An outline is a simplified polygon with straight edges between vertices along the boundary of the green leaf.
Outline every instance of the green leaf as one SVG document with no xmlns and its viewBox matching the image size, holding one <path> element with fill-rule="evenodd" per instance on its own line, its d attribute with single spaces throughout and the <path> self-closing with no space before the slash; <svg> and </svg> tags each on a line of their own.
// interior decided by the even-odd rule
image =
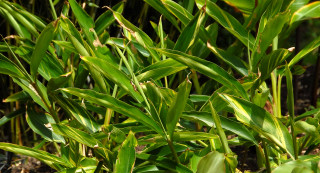
<svg viewBox="0 0 320 173">
<path fill-rule="evenodd" d="M 131 131 L 128 135 L 127 139 L 124 141 L 118 154 L 118 157 L 116 161 L 114 173 L 127 173 L 132 172 L 134 167 L 135 161 L 135 147 L 137 146 L 137 142 L 135 137 L 133 133 Z"/>
<path fill-rule="evenodd" d="M 298 173 L 302 172 L 304 173 L 308 173 L 315 172 L 319 171 L 317 167 L 317 163 L 315 162 L 309 161 L 296 160 L 292 161 L 282 164 L 276 168 L 271 172 L 276 173 Z M 304 170 L 301 172 L 301 170 L 302 169 Z M 300 172 L 297 170 L 299 170 L 300 168 Z"/>
<path fill-rule="evenodd" d="M 51 124 L 56 123 L 52 117 L 50 115 L 42 113 L 38 113 L 29 107 L 28 106 L 27 111 L 26 118 L 27 122 L 32 130 L 36 133 L 40 135 L 45 139 L 49 141 L 61 143 L 65 143 L 65 141 L 63 137 L 53 132 L 51 128 Z"/>
<path fill-rule="evenodd" d="M 294 156 L 294 151 L 292 138 L 287 128 L 283 125 L 281 121 L 262 108 L 252 103 L 242 99 L 232 96 L 224 94 L 219 94 L 223 99 L 228 102 L 233 109 L 235 113 L 236 118 L 241 122 L 249 127 L 253 128 L 256 131 L 283 149 L 292 157 Z"/>
<path fill-rule="evenodd" d="M 264 27 L 262 24 L 259 25 L 259 33 L 257 38 L 256 39 L 253 52 L 252 59 L 252 69 L 256 69 L 258 63 L 261 58 L 265 53 L 265 52 L 272 42 L 275 37 L 281 32 L 283 28 L 285 23 L 287 23 L 288 19 L 288 12 L 283 12 L 285 13 L 279 13 L 272 18 L 268 20 Z M 260 28 L 261 26 L 262 28 L 261 30 Z"/>
<path fill-rule="evenodd" d="M 307 4 L 310 0 L 294 0 L 296 1 L 291 1 L 291 3 L 289 4 L 287 8 L 292 12 L 295 12 L 302 7 Z"/>
<path fill-rule="evenodd" d="M 45 29 L 42 31 L 40 35 L 37 39 L 35 47 L 31 57 L 30 64 L 30 69 L 32 77 L 35 78 L 37 74 L 38 68 L 42 59 L 45 55 L 49 45 L 53 38 L 55 34 L 54 34 L 56 29 L 57 23 L 57 21 L 54 21 L 47 25 Z"/>
<path fill-rule="evenodd" d="M 9 102 L 24 101 L 30 99 L 30 97 L 28 93 L 24 91 L 20 91 L 11 95 L 2 101 L 5 102 Z"/>
<path fill-rule="evenodd" d="M 45 103 L 45 102 L 49 102 L 49 101 L 46 88 L 43 84 L 38 81 L 37 80 L 37 84 L 39 87 L 40 91 L 38 91 L 34 88 L 34 86 L 27 81 L 22 79 L 14 78 L 13 77 L 13 81 L 19 85 L 24 91 L 28 93 L 35 103 L 36 102 L 38 104 L 48 112 L 49 112 L 49 109 Z M 44 98 L 44 100 L 41 99 L 40 94 L 39 92 L 41 92 L 43 94 Z"/>
<path fill-rule="evenodd" d="M 113 17 L 113 13 L 109 10 L 99 16 L 95 22 L 95 30 L 97 34 L 98 35 L 99 35 L 115 21 L 115 18 Z M 123 2 L 119 2 L 119 3 L 112 7 L 113 10 L 118 12 L 121 13 L 122 13 L 124 8 L 124 4 Z"/>
<path fill-rule="evenodd" d="M 250 131 L 244 126 L 240 123 L 230 119 L 223 116 L 219 116 L 221 123 L 222 128 L 231 132 L 248 140 L 252 142 L 256 145 L 258 145 L 258 143 Z M 208 112 L 201 112 L 191 111 L 189 112 L 183 112 L 183 114 L 182 118 L 188 119 L 190 120 L 194 120 L 198 122 L 200 122 L 206 125 L 207 126 L 212 127 L 215 125 L 212 117 L 210 113 Z"/>
<path fill-rule="evenodd" d="M 70 99 L 60 96 L 54 96 L 58 102 L 61 107 L 71 115 L 86 129 L 91 133 L 94 133 L 100 130 L 100 126 L 93 117 L 86 109 L 81 106 L 76 102 Z"/>
<path fill-rule="evenodd" d="M 204 0 L 196 0 L 197 5 L 199 9 L 205 6 L 205 10 L 207 14 L 215 20 L 227 30 L 236 37 L 246 46 L 251 50 L 253 48 L 254 42 L 254 38 L 250 33 L 250 32 L 245 29 L 240 22 L 231 15 L 225 11 L 221 9 L 218 5 L 210 1 Z"/>
<path fill-rule="evenodd" d="M 6 1 L 0 1 L 0 6 L 4 7 L 3 8 L 2 10 L 5 10 L 17 20 L 22 25 L 31 33 L 35 36 L 38 37 L 39 35 L 36 29 L 33 24 L 31 24 L 30 20 L 26 19 L 23 15 L 20 14 L 20 12 L 16 11 L 14 7 Z"/>
<path fill-rule="evenodd" d="M 106 77 L 111 80 L 123 89 L 134 98 L 138 101 L 142 103 L 143 99 L 139 92 L 135 91 L 134 86 L 132 86 L 131 81 L 127 75 L 123 72 L 119 70 L 119 69 L 108 62 L 102 59 L 94 57 L 89 57 L 85 56 L 87 57 L 82 57 L 82 61 L 83 60 L 88 64 L 93 67 Z M 104 70 L 107 69 L 109 70 Z"/>
<path fill-rule="evenodd" d="M 98 147 L 102 147 L 103 149 L 103 145 L 96 139 L 90 135 L 82 131 L 72 127 L 64 125 L 58 124 L 51 124 L 53 131 L 54 132 L 56 133 L 72 139 L 73 139 L 78 142 L 92 148 Z"/>
<path fill-rule="evenodd" d="M 211 152 L 205 156 L 199 161 L 197 169 L 197 173 L 204 173 L 213 172 L 226 173 L 230 172 L 230 168 L 231 169 L 231 173 L 232 172 L 236 171 L 231 168 L 231 167 L 235 167 L 229 163 L 229 157 L 222 153 L 217 152 L 219 151 L 214 151 L 212 152 Z"/>
<path fill-rule="evenodd" d="M 113 14 L 115 18 L 121 26 L 127 30 L 135 37 L 137 42 L 142 45 L 145 49 L 147 49 L 150 54 L 155 61 L 159 61 L 160 59 L 160 58 L 156 51 L 152 49 L 150 49 L 154 47 L 154 44 L 151 38 L 144 32 L 140 29 L 135 26 L 123 17 L 120 13 L 113 11 Z"/>
<path fill-rule="evenodd" d="M 194 43 L 199 31 L 201 23 L 202 23 L 205 16 L 204 14 L 199 12 L 198 14 L 193 17 L 193 18 L 184 29 L 180 35 L 173 49 L 176 50 L 183 52 L 187 52 L 187 51 Z"/>
<path fill-rule="evenodd" d="M 274 51 L 273 51 L 266 56 L 263 57 L 259 65 L 259 70 L 261 73 L 261 78 L 260 76 L 261 81 L 264 81 L 269 78 L 272 71 L 276 68 L 290 56 L 292 54 L 286 49 L 278 49 Z"/>
<path fill-rule="evenodd" d="M 137 75 L 137 79 L 141 82 L 150 80 L 154 80 L 155 81 L 169 75 L 174 74 L 178 72 L 187 68 L 188 67 L 172 59 L 165 59 L 167 60 L 160 61 L 148 66 L 141 70 L 139 75 Z"/>
<path fill-rule="evenodd" d="M 177 3 L 171 0 L 162 0 L 162 2 L 167 9 L 174 15 L 185 25 L 186 25 L 190 22 L 189 21 L 193 19 L 193 18 L 192 14 L 183 7 Z"/>
<path fill-rule="evenodd" d="M 12 77 L 16 77 L 24 79 L 26 78 L 24 74 L 18 66 L 2 54 L 0 52 L 0 73 L 4 74 L 9 75 Z"/>
<path fill-rule="evenodd" d="M 96 91 L 90 90 L 81 89 L 73 88 L 63 88 L 65 89 L 61 89 L 61 90 L 85 99 L 92 102 L 102 106 L 104 106 L 131 118 L 132 118 L 142 123 L 153 130 L 160 134 L 163 134 L 163 132 L 159 125 L 152 119 L 137 108 L 130 105 L 111 96 L 95 92 Z"/>
<path fill-rule="evenodd" d="M 175 132 L 172 138 L 173 138 L 175 142 L 192 141 L 201 140 L 218 139 L 218 136 L 214 134 L 201 132 Z M 149 135 L 142 137 L 138 139 L 139 144 L 150 144 L 163 142 L 167 142 L 167 140 L 161 136 L 157 134 L 153 135 Z"/>
<path fill-rule="evenodd" d="M 306 55 L 315 49 L 319 47 L 320 43 L 320 36 L 318 37 L 312 41 L 306 46 L 291 60 L 288 65 L 289 65 L 289 68 L 291 68 L 298 62 Z"/>
<path fill-rule="evenodd" d="M 9 121 L 13 118 L 22 114 L 25 113 L 25 108 L 21 108 L 17 110 L 9 113 L 10 114 L 4 115 L 2 118 L 1 116 L 0 123 L 0 127 Z"/>
<path fill-rule="evenodd" d="M 141 153 L 142 154 L 138 154 L 136 157 L 140 159 L 149 161 L 153 164 L 158 166 L 169 170 L 173 172 L 190 173 L 192 173 L 192 171 L 188 168 L 181 164 L 177 163 L 176 163 L 173 161 L 164 157 L 160 157 L 153 155 Z"/>
<path fill-rule="evenodd" d="M 316 1 L 309 4 L 305 5 L 293 13 L 292 18 L 291 16 L 290 24 L 294 24 L 293 23 L 298 21 L 303 20 L 310 18 L 319 18 L 320 16 L 319 12 L 320 8 L 320 2 L 318 1 Z"/>
<path fill-rule="evenodd" d="M 227 4 L 231 5 L 231 6 L 236 8 L 236 10 L 239 10 L 246 15 L 251 14 L 253 10 L 255 7 L 255 0 L 239 0 L 235 1 L 231 0 L 224 0 Z"/>
<path fill-rule="evenodd" d="M 56 168 L 55 165 L 58 164 L 68 167 L 72 167 L 72 165 L 67 161 L 54 155 L 41 150 L 34 149 L 23 146 L 8 143 L 0 142 L 0 149 L 27 156 L 36 158 L 37 159 L 45 163 L 51 167 Z"/>
<path fill-rule="evenodd" d="M 151 6 L 161 14 L 168 20 L 180 31 L 180 30 L 177 20 L 175 18 L 166 8 L 161 2 L 160 0 L 143 0 Z"/>
<path fill-rule="evenodd" d="M 78 53 L 76 48 L 75 48 L 71 42 L 67 41 L 64 41 L 54 40 L 52 41 L 63 49 L 67 50 L 74 53 Z"/>
<path fill-rule="evenodd" d="M 293 120 L 295 116 L 294 111 L 294 96 L 293 85 L 293 81 L 292 74 L 287 64 L 286 65 L 286 71 L 285 76 L 286 74 L 287 91 L 287 106 L 289 113 L 290 117 L 291 115 L 292 120 Z"/>
<path fill-rule="evenodd" d="M 70 72 L 67 73 L 58 77 L 51 78 L 48 83 L 47 86 L 47 91 L 48 93 L 57 89 L 63 86 L 70 78 L 72 73 Z"/>
<path fill-rule="evenodd" d="M 298 129 L 299 129 L 309 135 L 316 136 L 314 137 L 319 137 L 319 132 L 317 130 L 316 126 L 315 126 L 304 121 L 298 121 L 294 123 L 294 126 Z"/>
<path fill-rule="evenodd" d="M 192 85 L 188 78 L 178 87 L 178 93 L 175 98 L 172 105 L 170 106 L 166 119 L 166 126 L 168 134 L 172 141 L 173 134 L 177 123 L 186 105 L 189 94 L 191 89 L 191 85 Z"/>
<path fill-rule="evenodd" d="M 68 0 L 70 4 L 72 10 L 76 18 L 84 32 L 88 40 L 89 45 L 93 45 L 95 39 L 94 34 L 94 22 L 92 18 L 87 14 L 75 0 Z"/>
<path fill-rule="evenodd" d="M 6 10 L 7 9 L 1 8 L 0 9 L 0 14 L 1 14 L 3 18 L 4 17 L 17 33 L 20 36 L 26 38 L 31 38 L 31 35 L 23 25 L 19 23 L 18 22 L 11 14 L 11 13 Z M 2 0 L 1 2 L 3 2 Z"/>
<path fill-rule="evenodd" d="M 247 99 L 248 97 L 245 90 L 237 80 L 223 69 L 217 65 L 213 63 L 194 56 L 189 55 L 178 51 L 167 49 L 156 49 L 156 50 L 165 55 L 181 63 L 186 65 L 195 70 L 213 79 L 231 89 L 234 90 L 242 96 L 242 97 Z"/>
<path fill-rule="evenodd" d="M 248 74 L 248 70 L 247 68 L 241 59 L 238 57 L 214 46 L 212 46 L 208 41 L 207 46 L 214 54 L 225 62 L 233 68 L 244 76 L 247 76 Z"/>
</svg>

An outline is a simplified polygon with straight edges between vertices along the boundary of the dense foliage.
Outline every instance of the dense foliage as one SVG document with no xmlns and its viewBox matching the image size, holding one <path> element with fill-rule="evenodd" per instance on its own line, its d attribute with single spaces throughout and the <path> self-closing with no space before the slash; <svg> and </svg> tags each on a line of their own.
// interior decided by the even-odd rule
<svg viewBox="0 0 320 173">
<path fill-rule="evenodd" d="M 89 0 L 82 1 L 68 0 L 17 2 L 0 0 L 0 14 L 6 27 L 2 29 L 3 38 L 0 44 L 0 68 L 2 87 L 8 91 L 0 93 L 4 102 L 0 109 L 4 115 L 0 119 L 1 137 L 0 150 L 37 158 L 58 172 L 116 172 L 120 173 L 167 172 L 247 172 L 251 171 L 283 173 L 300 172 L 319 172 L 319 157 L 315 151 L 319 144 L 320 116 L 316 96 L 313 108 L 304 108 L 305 112 L 296 115 L 293 77 L 305 73 L 305 68 L 299 63 L 307 57 L 310 66 L 315 66 L 317 57 L 314 55 L 320 44 L 320 36 L 308 32 L 302 40 L 298 34 L 302 27 L 311 27 L 320 15 L 320 1 L 298 0 L 161 0 L 136 0 L 104 2 Z M 240 149 L 253 154 L 253 166 L 247 166 L 246 156 L 237 155 Z"/>
</svg>

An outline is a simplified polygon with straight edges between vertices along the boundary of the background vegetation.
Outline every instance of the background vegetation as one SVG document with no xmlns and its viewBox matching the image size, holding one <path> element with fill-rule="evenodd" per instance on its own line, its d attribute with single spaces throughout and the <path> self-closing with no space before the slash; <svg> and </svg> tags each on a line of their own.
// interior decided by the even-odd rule
<svg viewBox="0 0 320 173">
<path fill-rule="evenodd" d="M 136 172 L 196 172 L 200 173 L 213 172 L 319 172 L 319 124 L 320 114 L 318 95 L 320 65 L 318 47 L 320 43 L 319 31 L 320 1 L 298 0 L 176 0 L 150 0 L 108 1 L 90 0 L 6 1 L 0 0 L 1 25 L 0 60 L 1 97 L 0 140 L 0 171 L 9 172 L 15 168 L 16 163 L 25 163 L 33 161 L 23 156 L 36 158 L 51 168 L 44 171 L 57 172 Z"/>
</svg>

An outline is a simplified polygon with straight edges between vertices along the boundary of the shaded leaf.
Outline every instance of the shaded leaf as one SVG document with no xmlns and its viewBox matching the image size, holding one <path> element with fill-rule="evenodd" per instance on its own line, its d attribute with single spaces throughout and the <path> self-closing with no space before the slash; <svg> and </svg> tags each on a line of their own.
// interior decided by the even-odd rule
<svg viewBox="0 0 320 173">
<path fill-rule="evenodd" d="M 50 115 L 43 113 L 38 113 L 30 108 L 29 106 L 27 109 L 26 119 L 28 124 L 32 130 L 36 133 L 40 135 L 45 139 L 49 141 L 61 143 L 65 143 L 65 141 L 63 137 L 53 132 L 51 128 L 51 124 L 56 122 L 54 120 Z"/>
<path fill-rule="evenodd" d="M 98 35 L 99 35 L 108 27 L 115 21 L 115 18 L 113 17 L 113 13 L 109 10 L 99 16 L 95 22 L 95 28 L 94 28 L 97 34 Z M 119 3 L 112 7 L 113 10 L 119 12 L 121 14 L 124 8 L 124 4 L 123 2 L 119 2 Z"/>
<path fill-rule="evenodd" d="M 25 108 L 21 108 L 17 110 L 9 113 L 10 114 L 4 115 L 5 116 L 1 117 L 0 122 L 0 127 L 9 121 L 13 118 L 15 118 L 15 117 L 20 115 L 24 113 L 25 113 Z"/>
<path fill-rule="evenodd" d="M 81 106 L 76 102 L 70 99 L 60 96 L 55 96 L 60 106 L 72 116 L 86 129 L 91 133 L 94 133 L 100 130 L 100 126 L 93 117 L 86 109 Z"/>
<path fill-rule="evenodd" d="M 142 154 L 138 154 L 136 157 L 143 160 L 147 160 L 156 165 L 160 167 L 165 168 L 171 171 L 187 173 L 192 173 L 192 171 L 188 168 L 181 164 L 178 164 L 171 160 L 164 157 L 158 157 L 154 155 L 147 154 L 141 153 Z"/>
</svg>

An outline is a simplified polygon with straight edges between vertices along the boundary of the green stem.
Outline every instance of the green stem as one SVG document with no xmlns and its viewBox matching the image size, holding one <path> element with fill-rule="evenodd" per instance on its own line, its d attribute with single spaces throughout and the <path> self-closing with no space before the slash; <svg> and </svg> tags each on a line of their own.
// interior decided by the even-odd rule
<svg viewBox="0 0 320 173">
<path fill-rule="evenodd" d="M 273 39 L 272 48 L 273 51 L 278 49 L 278 36 L 277 36 Z"/>
<path fill-rule="evenodd" d="M 49 0 L 50 8 L 51 6 L 52 13 L 54 20 L 57 20 L 57 15 L 53 4 L 52 0 Z"/>
<path fill-rule="evenodd" d="M 192 78 L 193 84 L 198 95 L 199 94 L 200 95 L 202 93 L 198 78 L 197 74 L 195 70 L 191 70 L 192 74 L 192 76 L 191 74 Z"/>
<path fill-rule="evenodd" d="M 231 149 L 229 148 L 227 139 L 223 129 L 222 130 L 221 122 L 219 116 L 216 112 L 212 105 L 211 101 L 209 101 L 209 103 L 211 110 L 212 115 L 216 128 L 222 144 L 222 146 L 224 153 L 232 153 Z"/>
<path fill-rule="evenodd" d="M 201 140 L 197 140 L 197 142 L 200 142 L 198 143 L 205 147 L 208 147 L 208 145 L 202 141 Z"/>
<path fill-rule="evenodd" d="M 290 117 L 291 127 L 291 133 L 293 141 L 294 153 L 294 159 L 297 160 L 298 158 L 298 146 L 296 137 L 295 132 L 294 122 L 292 117 Z"/>
<path fill-rule="evenodd" d="M 168 141 L 168 144 L 172 153 L 173 153 L 174 158 L 176 162 L 176 163 L 180 163 L 178 156 L 174 148 L 173 143 L 171 140 L 171 139 L 166 140 Z"/>
<path fill-rule="evenodd" d="M 60 121 L 58 116 L 49 101 L 50 100 L 47 100 L 44 96 L 44 95 L 41 91 L 38 85 L 36 84 L 38 83 L 32 83 L 32 85 L 38 94 L 39 94 L 40 98 L 45 105 L 48 109 L 50 114 L 51 114 L 54 119 L 56 123 L 59 123 Z"/>
<path fill-rule="evenodd" d="M 262 138 L 262 143 L 264 152 L 265 160 L 267 162 L 265 162 L 267 173 L 271 173 L 271 169 L 270 164 L 268 150 L 265 142 Z"/>
<path fill-rule="evenodd" d="M 278 103 L 277 90 L 277 82 L 274 70 L 271 74 L 272 91 L 273 99 L 273 110 L 274 116 L 279 117 L 278 114 L 277 107 L 278 109 L 277 103 L 278 105 L 277 101 Z"/>
<path fill-rule="evenodd" d="M 108 108 L 106 112 L 106 115 L 104 125 L 107 126 L 110 124 L 110 121 L 113 114 L 113 110 L 109 108 Z M 118 89 L 118 85 L 116 84 L 115 83 L 112 95 L 112 97 L 114 97 L 115 99 L 116 95 Z M 120 59 L 119 67 L 119 71 L 121 69 L 122 65 L 122 59 Z"/>
<path fill-rule="evenodd" d="M 160 40 L 161 48 L 166 48 L 166 46 L 164 42 L 164 33 L 162 23 L 162 16 L 160 16 L 159 24 L 158 25 L 158 29 Z M 168 80 L 166 75 L 164 78 L 165 83 L 165 87 L 168 88 Z M 162 59 L 165 60 L 166 60 L 166 55 L 162 54 Z"/>
<path fill-rule="evenodd" d="M 299 150 L 300 155 L 301 154 L 303 149 L 308 142 L 309 140 L 310 142 L 311 136 L 312 135 L 308 135 L 303 142 Z"/>
<path fill-rule="evenodd" d="M 123 61 L 129 72 L 130 73 L 134 83 L 138 91 L 139 91 L 143 98 L 145 102 L 148 109 L 149 110 L 150 110 L 150 106 L 148 101 L 140 85 L 138 80 L 134 74 L 134 73 L 131 67 L 126 58 L 119 48 L 116 45 L 115 47 L 118 53 Z"/>
<path fill-rule="evenodd" d="M 278 81 L 277 85 L 278 83 L 277 94 L 277 112 L 278 110 L 277 114 L 279 118 L 283 117 L 281 115 L 281 86 L 282 76 L 279 75 L 278 77 Z"/>
</svg>

